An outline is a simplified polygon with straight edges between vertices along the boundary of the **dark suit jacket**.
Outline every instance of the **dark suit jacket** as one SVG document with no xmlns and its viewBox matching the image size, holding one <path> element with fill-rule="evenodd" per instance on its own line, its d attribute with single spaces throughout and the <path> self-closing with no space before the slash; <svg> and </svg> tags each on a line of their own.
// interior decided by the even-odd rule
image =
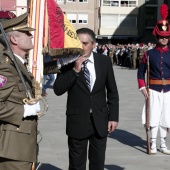
<svg viewBox="0 0 170 170">
<path fill-rule="evenodd" d="M 62 69 L 60 74 L 58 74 L 57 78 L 54 84 L 54 91 L 56 95 L 61 95 L 68 91 L 67 106 L 66 114 L 67 116 L 67 121 L 66 132 L 68 136 L 79 139 L 86 138 L 88 134 L 89 123 L 90 119 L 90 109 L 92 109 L 92 113 L 96 129 L 99 135 L 103 137 L 107 135 L 108 121 L 118 121 L 119 104 L 119 100 L 117 88 L 110 58 L 100 54 L 94 53 L 94 63 L 96 74 L 96 80 L 92 92 L 89 92 L 85 79 L 83 72 L 81 71 L 77 74 L 73 69 L 74 63 L 71 64 Z"/>
<path fill-rule="evenodd" d="M 18 73 L 13 63 L 10 59 L 10 53 L 5 53 L 0 56 L 0 76 L 1 81 L 0 86 L 0 157 L 8 158 L 10 159 L 23 161 L 34 162 L 37 160 L 37 117 L 33 116 L 23 119 L 24 111 L 24 106 L 23 99 L 26 98 L 26 92 L 22 82 L 18 75 Z M 16 59 L 20 69 L 25 79 L 25 81 L 33 97 L 34 97 L 34 92 L 33 83 L 34 79 L 32 74 L 28 72 L 26 68 L 22 62 L 17 58 Z"/>
</svg>

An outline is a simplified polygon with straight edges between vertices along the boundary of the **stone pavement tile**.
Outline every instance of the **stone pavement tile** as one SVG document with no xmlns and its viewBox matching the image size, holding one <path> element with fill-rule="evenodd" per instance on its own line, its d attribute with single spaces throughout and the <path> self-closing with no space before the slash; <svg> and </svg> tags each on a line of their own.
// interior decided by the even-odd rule
<svg viewBox="0 0 170 170">
<path fill-rule="evenodd" d="M 141 113 L 144 101 L 144 98 L 141 93 L 138 89 L 137 84 L 137 70 L 133 70 L 123 69 L 117 65 L 113 67 L 117 83 L 119 93 L 120 101 L 120 120 L 119 125 L 116 131 L 108 135 L 108 139 L 106 153 L 105 170 L 170 170 L 170 162 L 169 164 L 170 157 L 159 152 L 155 155 L 146 155 L 146 133 L 144 128 L 141 122 Z M 40 146 L 39 153 L 39 161 L 43 164 L 39 170 L 68 170 L 68 156 L 67 137 L 65 133 L 66 116 L 65 115 L 67 94 L 60 96 L 55 95 L 52 89 L 47 89 L 48 94 L 46 98 L 49 104 L 49 108 L 48 112 L 44 116 L 40 118 L 39 123 L 39 129 L 43 137 L 43 138 L 39 145 Z M 170 149 L 170 133 L 167 139 L 167 144 Z M 38 140 L 40 137 L 38 134 Z M 159 145 L 159 139 L 158 141 L 158 147 Z"/>
</svg>

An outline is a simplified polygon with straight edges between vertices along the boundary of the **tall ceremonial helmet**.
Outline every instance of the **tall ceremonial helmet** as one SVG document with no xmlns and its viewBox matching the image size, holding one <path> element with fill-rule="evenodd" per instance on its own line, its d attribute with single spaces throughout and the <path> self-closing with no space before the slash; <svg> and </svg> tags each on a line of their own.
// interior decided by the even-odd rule
<svg viewBox="0 0 170 170">
<path fill-rule="evenodd" d="M 168 15 L 168 6 L 166 4 L 162 4 L 160 8 L 160 13 L 162 20 L 158 20 L 156 26 L 153 31 L 153 35 L 157 36 L 155 35 L 166 36 L 170 36 L 170 26 L 168 22 L 168 20 L 166 20 L 166 19 Z"/>
</svg>

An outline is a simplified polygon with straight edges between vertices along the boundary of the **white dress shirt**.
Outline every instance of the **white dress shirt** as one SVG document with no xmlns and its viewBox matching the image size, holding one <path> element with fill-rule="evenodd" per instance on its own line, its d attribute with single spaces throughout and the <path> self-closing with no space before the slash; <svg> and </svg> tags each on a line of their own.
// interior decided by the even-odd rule
<svg viewBox="0 0 170 170">
<path fill-rule="evenodd" d="M 24 65 L 25 61 L 25 60 L 18 55 L 16 54 L 14 54 Z"/>
</svg>

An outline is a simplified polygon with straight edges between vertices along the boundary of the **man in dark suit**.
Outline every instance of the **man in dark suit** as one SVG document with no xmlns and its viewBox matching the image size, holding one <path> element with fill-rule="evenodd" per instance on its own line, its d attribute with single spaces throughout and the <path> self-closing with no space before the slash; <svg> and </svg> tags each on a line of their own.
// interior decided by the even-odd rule
<svg viewBox="0 0 170 170">
<path fill-rule="evenodd" d="M 89 148 L 88 152 L 89 158 L 89 170 L 103 170 L 104 168 L 105 154 L 107 138 L 107 134 L 114 131 L 118 125 L 119 109 L 119 100 L 117 88 L 114 75 L 111 61 L 109 57 L 99 54 L 91 52 L 94 49 L 96 41 L 94 32 L 90 29 L 84 28 L 77 30 L 78 36 L 82 44 L 84 52 L 84 55 L 80 56 L 75 62 L 68 65 L 62 68 L 60 74 L 58 74 L 54 84 L 54 91 L 56 95 L 61 95 L 66 92 L 68 93 L 67 104 L 67 109 L 66 113 L 67 117 L 67 123 L 66 132 L 68 136 L 69 158 L 69 170 L 86 170 L 87 148 L 89 142 Z M 86 65 L 83 63 L 87 62 Z"/>
<path fill-rule="evenodd" d="M 28 53 L 33 47 L 32 40 L 33 37 L 30 31 L 36 30 L 27 26 L 27 20 L 28 14 L 26 13 L 18 17 L 8 20 L 2 22 L 3 27 L 10 46 L 11 46 L 12 52 L 8 52 L 9 48 L 5 51 L 1 51 L 0 58 L 0 170 L 31 170 L 33 166 L 33 162 L 37 162 L 37 114 L 40 110 L 39 106 L 39 102 L 31 105 L 23 103 L 23 99 L 27 98 L 26 89 L 24 88 L 24 81 L 27 86 L 30 92 L 30 94 L 34 99 L 35 95 L 34 82 L 34 78 L 32 74 L 27 70 L 24 64 L 25 60 L 25 57 Z M 13 52 L 24 80 L 23 83 L 21 76 L 20 77 L 16 68 L 16 62 L 13 61 Z M 3 36 L 2 41 L 5 40 Z"/>
</svg>

